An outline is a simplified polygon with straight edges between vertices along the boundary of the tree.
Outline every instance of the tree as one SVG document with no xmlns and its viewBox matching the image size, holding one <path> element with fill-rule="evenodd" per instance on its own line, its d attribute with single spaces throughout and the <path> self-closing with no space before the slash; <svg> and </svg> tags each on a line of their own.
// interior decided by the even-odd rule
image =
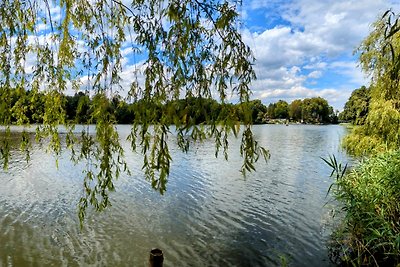
<svg viewBox="0 0 400 267">
<path fill-rule="evenodd" d="M 85 192 L 80 201 L 79 218 L 83 220 L 86 208 L 90 203 L 98 212 L 109 205 L 108 193 L 114 190 L 113 182 L 123 170 L 128 171 L 115 125 L 115 109 L 110 107 L 109 101 L 122 86 L 122 49 L 128 49 L 144 60 L 131 75 L 136 78 L 129 88 L 129 95 L 133 101 L 142 101 L 141 109 L 135 109 L 132 131 L 129 137 L 134 151 L 138 145 L 144 157 L 143 167 L 146 177 L 154 188 L 163 193 L 166 188 L 171 159 L 168 147 L 169 129 L 168 121 L 174 121 L 179 145 L 184 152 L 188 150 L 190 142 L 185 136 L 190 132 L 193 139 L 200 140 L 205 136 L 216 140 L 216 155 L 221 147 L 227 152 L 228 134 L 239 135 L 239 118 L 233 114 L 218 127 L 212 118 L 206 118 L 207 128 L 198 128 L 194 121 L 186 119 L 185 115 L 174 112 L 155 115 L 153 107 L 158 107 L 170 100 L 177 100 L 180 96 L 209 98 L 216 94 L 221 102 L 225 102 L 227 93 L 235 93 L 240 103 L 248 103 L 250 94 L 249 84 L 256 77 L 252 67 L 254 59 L 249 47 L 245 45 L 238 30 L 240 24 L 237 8 L 241 1 L 143 0 L 133 0 L 129 6 L 118 0 L 86 0 L 32 1 L 14 0 L 0 3 L 0 115 L 0 124 L 5 125 L 12 123 L 12 95 L 21 96 L 28 90 L 34 96 L 44 93 L 44 113 L 34 113 L 44 122 L 37 130 L 37 140 L 49 140 L 49 146 L 57 157 L 61 152 L 60 136 L 58 132 L 58 125 L 63 124 L 69 129 L 66 140 L 75 161 L 87 160 L 88 164 L 84 179 Z M 65 120 L 66 113 L 63 94 L 68 89 L 85 90 L 94 98 L 90 101 L 91 121 L 96 123 L 95 136 L 85 130 L 78 139 L 73 132 L 74 127 Z M 244 159 L 242 172 L 254 170 L 254 164 L 262 154 L 265 158 L 269 155 L 253 138 L 250 120 L 245 120 L 240 152 Z M 5 137 L 1 146 L 1 158 L 6 168 L 9 156 L 9 146 Z M 14 115 L 17 123 L 26 124 L 27 109 L 20 108 Z M 28 57 L 34 61 L 33 73 L 28 72 L 25 67 Z M 53 19 L 52 4 L 60 8 L 59 19 Z M 140 84 L 138 72 L 141 68 L 144 82 Z M 30 140 L 25 138 L 22 142 L 24 148 Z M 6 127 L 6 136 L 10 136 L 10 128 Z M 243 112 L 251 112 L 245 104 Z"/>
<path fill-rule="evenodd" d="M 289 117 L 293 120 L 297 121 L 301 121 L 302 117 L 302 101 L 303 100 L 297 99 L 293 101 L 292 101 L 289 106 Z"/>
<path fill-rule="evenodd" d="M 65 96 L 65 106 L 66 118 L 64 118 L 68 121 L 74 121 L 77 123 L 86 123 L 90 120 L 89 119 L 90 100 L 88 95 L 83 93 L 84 92 L 79 92 L 72 96 Z"/>
<path fill-rule="evenodd" d="M 337 123 L 338 119 L 337 114 L 339 112 L 334 112 L 332 107 L 328 104 L 327 100 L 320 97 L 316 97 L 312 98 L 308 98 L 303 100 L 299 99 L 292 101 L 289 105 L 286 101 L 280 100 L 276 103 L 270 103 L 265 113 L 269 119 L 290 119 L 294 121 L 302 122 L 317 123 Z"/>
<path fill-rule="evenodd" d="M 329 106 L 329 113 L 328 117 L 329 119 L 329 123 L 336 124 L 340 123 L 339 122 L 339 111 L 336 109 L 335 111 L 332 106 Z"/>
<path fill-rule="evenodd" d="M 348 100 L 345 104 L 344 109 L 340 115 L 340 120 L 350 121 L 356 125 L 360 125 L 364 124 L 366 118 L 368 113 L 370 98 L 370 89 L 363 86 L 361 88 L 354 90 Z"/>
<path fill-rule="evenodd" d="M 320 97 L 315 97 L 311 98 L 307 98 L 303 100 L 302 107 L 302 117 L 304 121 L 322 123 L 331 122 L 330 118 L 333 113 L 333 109 L 331 108 L 326 100 Z"/>
<path fill-rule="evenodd" d="M 400 77 L 399 73 L 400 67 L 400 39 L 399 16 L 389 10 L 378 21 L 374 23 L 374 29 L 364 40 L 358 49 L 360 64 L 362 68 L 371 78 L 370 101 L 368 107 L 368 114 L 363 125 L 355 130 L 345 138 L 344 143 L 349 152 L 356 154 L 365 154 L 381 152 L 390 149 L 397 149 L 400 145 L 400 96 L 399 91 Z"/>
<path fill-rule="evenodd" d="M 258 100 L 253 100 L 249 102 L 251 113 L 251 119 L 253 124 L 260 124 L 264 123 L 264 115 L 267 110 L 266 106 L 263 104 L 262 104 L 261 100 L 257 99 Z"/>
<path fill-rule="evenodd" d="M 267 115 L 268 119 L 273 119 L 277 118 L 275 116 L 276 103 L 270 103 L 267 108 Z"/>
<path fill-rule="evenodd" d="M 286 101 L 280 100 L 276 103 L 276 105 L 274 111 L 274 117 L 280 119 L 284 119 L 288 118 L 288 103 Z"/>
<path fill-rule="evenodd" d="M 371 158 L 362 161 L 359 166 L 342 177 L 337 179 L 332 187 L 335 198 L 341 202 L 342 210 L 346 211 L 343 222 L 334 235 L 337 239 L 333 255 L 340 255 L 341 265 L 397 265 L 400 261 L 400 254 L 399 243 L 400 229 L 398 224 L 400 213 L 399 196 L 399 187 L 400 101 L 399 87 L 400 77 L 400 17 L 389 10 L 373 25 L 373 30 L 363 41 L 358 50 L 360 64 L 364 71 L 371 76 L 370 95 L 368 111 L 363 125 L 357 127 L 345 138 L 344 143 L 348 152 L 357 155 L 367 155 Z M 336 165 L 336 158 L 332 166 Z"/>
</svg>

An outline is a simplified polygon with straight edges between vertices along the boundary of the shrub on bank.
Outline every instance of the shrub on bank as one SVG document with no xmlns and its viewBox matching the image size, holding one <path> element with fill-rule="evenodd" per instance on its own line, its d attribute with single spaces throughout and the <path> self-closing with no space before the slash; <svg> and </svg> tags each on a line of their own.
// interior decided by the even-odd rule
<svg viewBox="0 0 400 267">
<path fill-rule="evenodd" d="M 386 151 L 393 150 L 394 145 L 388 146 L 388 144 L 382 141 L 382 139 L 376 136 L 366 135 L 363 132 L 362 126 L 358 126 L 352 130 L 351 134 L 346 135 L 343 139 L 342 144 L 344 148 L 350 155 L 359 156 L 367 156 L 382 153 Z"/>
<path fill-rule="evenodd" d="M 331 257 L 336 261 L 345 264 L 360 266 L 366 265 L 371 266 L 398 266 L 400 263 L 400 151 L 387 152 L 371 158 L 363 162 L 359 166 L 342 177 L 337 179 L 332 187 L 333 193 L 335 198 L 342 203 L 345 216 L 341 225 L 332 235 L 332 250 Z"/>
</svg>

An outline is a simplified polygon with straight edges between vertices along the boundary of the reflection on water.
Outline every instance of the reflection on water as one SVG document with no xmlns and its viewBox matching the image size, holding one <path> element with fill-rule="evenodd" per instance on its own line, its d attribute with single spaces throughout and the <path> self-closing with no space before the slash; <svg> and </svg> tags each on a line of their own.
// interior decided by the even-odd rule
<svg viewBox="0 0 400 267">
<path fill-rule="evenodd" d="M 77 204 L 82 192 L 82 172 L 84 165 L 74 166 L 68 159 L 68 153 L 63 153 L 59 161 L 59 169 L 55 169 L 55 159 L 34 144 L 30 162 L 26 163 L 25 156 L 14 147 L 8 171 L 0 170 L 0 266 L 147 266 L 148 254 L 151 248 L 158 247 L 164 250 L 166 266 L 279 266 L 282 255 L 294 266 L 330 266 L 325 241 L 329 233 L 325 228 L 330 218 L 325 196 L 331 182 L 328 177 L 331 170 L 319 159 L 333 153 L 347 160 L 339 149 L 339 141 L 345 130 L 341 126 L 266 125 L 253 127 L 261 144 L 270 150 L 271 158 L 268 164 L 257 164 L 257 172 L 243 178 L 239 172 L 241 161 L 239 154 L 238 140 L 232 140 L 229 161 L 214 158 L 214 145 L 211 141 L 196 145 L 186 154 L 180 152 L 171 139 L 171 148 L 174 160 L 172 166 L 166 194 L 162 196 L 151 188 L 141 172 L 141 157 L 131 152 L 125 153 L 133 176 L 121 176 L 116 183 L 116 192 L 111 195 L 113 207 L 102 213 L 90 213 L 84 229 L 80 231 L 77 216 Z M 121 137 L 128 134 L 129 126 L 119 126 Z"/>
</svg>

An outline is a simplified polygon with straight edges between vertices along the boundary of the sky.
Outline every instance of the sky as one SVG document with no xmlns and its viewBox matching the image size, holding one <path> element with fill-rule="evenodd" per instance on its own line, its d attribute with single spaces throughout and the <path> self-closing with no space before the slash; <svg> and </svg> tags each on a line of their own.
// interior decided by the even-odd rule
<svg viewBox="0 0 400 267">
<path fill-rule="evenodd" d="M 245 41 L 252 49 L 256 58 L 255 68 L 258 80 L 252 82 L 253 99 L 261 99 L 264 104 L 276 102 L 281 99 L 290 103 L 292 100 L 320 96 L 328 100 L 329 104 L 341 111 L 352 91 L 363 85 L 369 86 L 369 79 L 358 66 L 358 56 L 353 54 L 355 50 L 372 29 L 372 23 L 378 19 L 387 9 L 391 8 L 395 11 L 400 11 L 400 1 L 382 0 L 292 0 L 244 0 L 240 11 L 243 22 L 242 34 Z"/>
<path fill-rule="evenodd" d="M 352 91 L 364 85 L 369 86 L 369 79 L 358 66 L 358 55 L 353 53 L 372 29 L 372 23 L 378 19 L 387 9 L 392 8 L 397 14 L 400 10 L 400 0 L 243 0 L 243 4 L 238 10 L 243 23 L 240 30 L 246 44 L 250 46 L 255 56 L 256 60 L 254 67 L 258 79 L 251 83 L 252 99 L 259 99 L 266 105 L 283 99 L 289 103 L 295 99 L 301 99 L 320 96 L 326 99 L 333 108 L 341 111 Z M 123 79 L 120 85 L 128 90 L 134 76 L 132 74 L 138 67 L 129 43 L 122 51 L 123 59 L 123 69 L 120 75 Z M 61 15 L 60 6 L 53 6 L 51 12 L 55 22 Z M 40 36 L 45 43 L 46 26 L 41 29 L 39 24 Z M 130 0 L 123 0 L 128 6 Z M 34 66 L 33 58 L 29 65 Z M 144 77 L 139 77 L 141 83 Z M 81 79 L 87 81 L 86 77 Z"/>
</svg>

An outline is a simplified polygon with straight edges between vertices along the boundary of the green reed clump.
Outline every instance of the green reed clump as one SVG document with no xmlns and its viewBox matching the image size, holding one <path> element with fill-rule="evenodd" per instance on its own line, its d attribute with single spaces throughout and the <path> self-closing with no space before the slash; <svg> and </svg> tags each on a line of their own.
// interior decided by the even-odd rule
<svg viewBox="0 0 400 267">
<path fill-rule="evenodd" d="M 338 176 L 332 187 L 332 191 L 335 198 L 342 203 L 345 217 L 342 223 L 332 236 L 331 257 L 334 260 L 344 265 L 363 266 L 399 266 L 400 262 L 400 151 L 387 152 L 371 158 L 363 162 L 357 167 L 343 176 Z"/>
</svg>

